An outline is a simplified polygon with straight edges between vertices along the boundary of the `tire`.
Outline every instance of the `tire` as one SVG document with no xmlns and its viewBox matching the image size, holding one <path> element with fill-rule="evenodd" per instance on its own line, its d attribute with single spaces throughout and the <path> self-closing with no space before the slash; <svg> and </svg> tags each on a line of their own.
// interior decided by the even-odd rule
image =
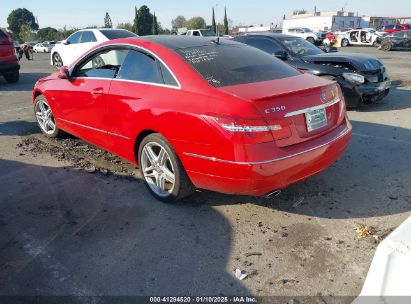
<svg viewBox="0 0 411 304">
<path fill-rule="evenodd" d="M 343 38 L 341 41 L 341 45 L 342 47 L 346 47 L 349 46 L 349 42 L 347 38 Z"/>
<path fill-rule="evenodd" d="M 306 40 L 313 44 L 315 44 L 315 39 L 312 37 L 308 37 Z"/>
<path fill-rule="evenodd" d="M 181 162 L 169 143 L 163 136 L 158 133 L 152 133 L 144 138 L 138 148 L 138 162 L 140 166 L 140 171 L 146 186 L 150 193 L 157 199 L 166 203 L 173 203 L 192 194 L 196 190 L 191 182 Z"/>
<path fill-rule="evenodd" d="M 46 99 L 43 95 L 38 95 L 35 100 L 34 111 L 37 123 L 41 129 L 42 133 L 48 137 L 53 138 L 60 137 L 63 132 L 58 128 L 54 118 L 53 114 L 49 105 Z"/>
<path fill-rule="evenodd" d="M 58 69 L 63 66 L 63 62 L 60 55 L 58 53 L 54 53 L 52 57 L 53 61 L 53 66 L 57 69 Z"/>
<path fill-rule="evenodd" d="M 388 42 L 385 42 L 381 44 L 381 49 L 384 51 L 391 51 L 393 47 L 392 43 Z"/>
<path fill-rule="evenodd" d="M 5 79 L 8 83 L 14 83 L 19 81 L 19 71 L 14 71 L 12 72 L 7 72 L 3 74 L 3 75 Z"/>
</svg>

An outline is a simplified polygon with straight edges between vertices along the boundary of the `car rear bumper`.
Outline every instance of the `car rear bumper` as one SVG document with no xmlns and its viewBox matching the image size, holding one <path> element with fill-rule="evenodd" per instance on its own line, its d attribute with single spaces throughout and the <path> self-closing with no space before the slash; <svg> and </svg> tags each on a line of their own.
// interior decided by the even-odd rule
<svg viewBox="0 0 411 304">
<path fill-rule="evenodd" d="M 373 83 L 368 83 L 360 85 L 356 85 L 344 80 L 339 80 L 338 82 L 340 85 L 343 92 L 346 104 L 350 107 L 356 107 L 364 103 L 375 102 L 380 100 L 386 96 L 389 92 L 391 81 L 389 80 L 381 82 Z"/>
<path fill-rule="evenodd" d="M 0 61 L 0 73 L 3 73 L 17 71 L 20 69 L 20 65 L 17 62 L 13 63 L 1 63 Z"/>
<path fill-rule="evenodd" d="M 211 190 L 229 194 L 236 194 L 260 196 L 285 187 L 294 183 L 305 179 L 326 169 L 341 157 L 348 145 L 351 137 L 351 126 L 347 119 L 344 123 L 328 134 L 309 143 L 300 144 L 298 148 L 289 147 L 289 151 L 288 156 L 258 161 L 248 162 L 224 160 L 206 156 L 189 153 L 183 153 L 182 160 L 185 168 L 194 185 L 198 188 Z"/>
</svg>

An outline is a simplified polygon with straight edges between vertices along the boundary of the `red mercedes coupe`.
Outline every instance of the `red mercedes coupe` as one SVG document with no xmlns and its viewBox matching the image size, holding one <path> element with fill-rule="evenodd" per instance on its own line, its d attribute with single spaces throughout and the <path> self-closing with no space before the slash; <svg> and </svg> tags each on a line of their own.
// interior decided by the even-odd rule
<svg viewBox="0 0 411 304">
<path fill-rule="evenodd" d="M 35 114 L 41 131 L 49 137 L 56 137 L 65 131 L 139 165 L 141 173 L 149 191 L 158 199 L 165 202 L 173 202 L 190 194 L 197 188 L 232 194 L 255 195 L 266 195 L 324 170 L 337 160 L 348 146 L 351 136 L 351 125 L 347 118 L 344 100 L 337 83 L 303 73 L 262 51 L 240 43 L 214 38 L 175 36 L 155 36 L 113 40 L 99 45 L 78 59 L 70 67 L 62 67 L 59 71 L 37 82 L 32 94 Z"/>
</svg>

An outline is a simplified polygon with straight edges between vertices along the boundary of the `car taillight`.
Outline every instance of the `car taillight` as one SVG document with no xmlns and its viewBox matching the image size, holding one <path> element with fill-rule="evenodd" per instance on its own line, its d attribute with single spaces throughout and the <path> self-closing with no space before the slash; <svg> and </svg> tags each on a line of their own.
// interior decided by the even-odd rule
<svg viewBox="0 0 411 304">
<path fill-rule="evenodd" d="M 275 139 L 279 139 L 284 138 L 287 134 L 291 135 L 290 131 L 285 121 L 279 121 L 275 120 L 269 121 L 269 123 L 262 119 L 248 119 L 227 117 L 215 116 L 205 116 L 206 119 L 213 124 L 218 126 L 224 133 L 227 136 L 232 140 L 247 144 L 254 143 L 260 143 L 273 141 Z"/>
<path fill-rule="evenodd" d="M 332 85 L 327 87 L 322 90 L 321 99 L 323 103 L 331 103 L 338 102 L 339 104 L 339 109 L 340 111 L 339 116 L 345 115 L 346 111 L 345 101 L 340 86 L 336 83 Z"/>
</svg>

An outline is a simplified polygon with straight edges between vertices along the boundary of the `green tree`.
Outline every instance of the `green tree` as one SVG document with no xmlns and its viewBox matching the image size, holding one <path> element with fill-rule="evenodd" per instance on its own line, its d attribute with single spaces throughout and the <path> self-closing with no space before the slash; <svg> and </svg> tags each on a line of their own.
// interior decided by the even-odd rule
<svg viewBox="0 0 411 304">
<path fill-rule="evenodd" d="M 107 28 L 112 28 L 112 21 L 110 16 L 108 12 L 107 11 L 104 19 L 104 27 Z"/>
<path fill-rule="evenodd" d="M 215 19 L 215 15 L 214 8 L 212 8 L 212 30 L 215 32 L 217 32 L 216 22 Z"/>
<path fill-rule="evenodd" d="M 153 16 L 152 25 L 152 34 L 154 35 L 158 35 L 159 33 L 159 29 L 156 16 L 154 12 Z"/>
<path fill-rule="evenodd" d="M 119 23 L 117 26 L 118 29 L 124 29 L 129 31 L 133 31 L 133 24 L 132 24 L 128 22 L 126 23 Z"/>
<path fill-rule="evenodd" d="M 229 28 L 227 15 L 226 11 L 226 7 L 225 9 L 224 22 L 224 35 L 228 35 L 229 33 Z"/>
<path fill-rule="evenodd" d="M 188 29 L 201 29 L 206 27 L 206 23 L 204 19 L 204 18 L 197 16 L 199 17 L 194 17 L 185 22 L 184 26 L 185 25 Z"/>
<path fill-rule="evenodd" d="M 19 32 L 19 40 L 23 42 L 32 41 L 34 41 L 36 37 L 36 35 L 32 32 L 31 27 L 27 24 L 23 23 L 25 24 L 22 24 Z"/>
<path fill-rule="evenodd" d="M 182 28 L 186 22 L 186 18 L 183 16 L 177 16 L 176 18 L 171 21 L 172 28 L 173 30 L 177 30 L 178 28 Z"/>
<path fill-rule="evenodd" d="M 136 6 L 135 8 L 135 17 L 133 21 L 132 30 L 135 34 L 140 35 L 139 31 L 138 20 L 138 11 Z"/>
<path fill-rule="evenodd" d="M 34 16 L 32 12 L 24 8 L 19 8 L 14 10 L 8 15 L 7 20 L 10 30 L 17 36 L 20 34 L 21 28 L 23 24 L 25 24 L 29 26 L 30 30 L 38 30 L 39 27 Z"/>
<path fill-rule="evenodd" d="M 151 34 L 153 20 L 153 16 L 150 12 L 149 8 L 145 5 L 144 5 L 139 8 L 137 12 L 138 18 L 138 23 L 137 21 L 138 27 L 138 34 L 142 36 Z"/>
<path fill-rule="evenodd" d="M 47 28 L 42 28 L 38 30 L 37 35 L 37 39 L 40 41 L 53 41 L 58 39 L 57 36 L 58 32 L 57 29 L 50 27 L 45 27 Z"/>
</svg>

